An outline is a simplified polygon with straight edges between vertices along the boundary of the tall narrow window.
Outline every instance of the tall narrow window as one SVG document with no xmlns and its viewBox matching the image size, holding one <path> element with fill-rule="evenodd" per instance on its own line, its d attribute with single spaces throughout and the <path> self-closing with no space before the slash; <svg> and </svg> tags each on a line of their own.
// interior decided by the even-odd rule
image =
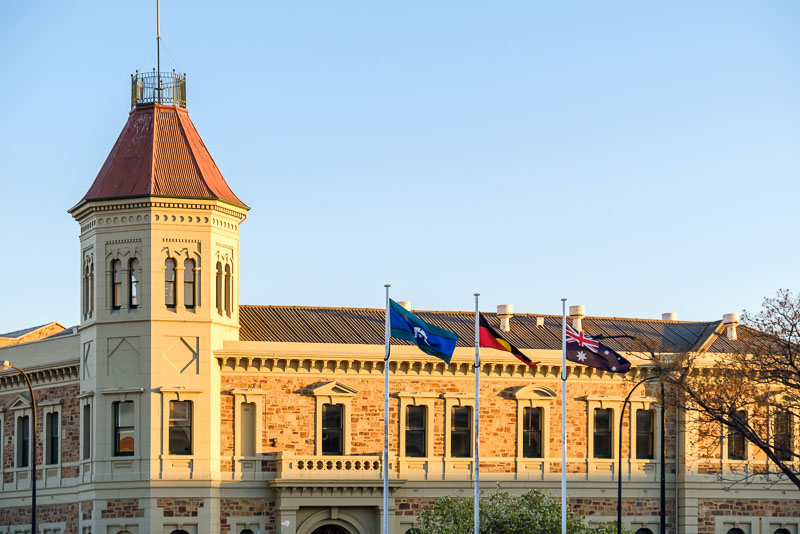
<svg viewBox="0 0 800 534">
<path fill-rule="evenodd" d="M 784 461 L 790 460 L 792 456 L 792 449 L 791 414 L 787 411 L 781 411 L 776 414 L 773 421 L 774 432 L 774 447 L 775 453 L 778 459 Z"/>
<path fill-rule="evenodd" d="M 426 457 L 426 426 L 427 420 L 426 406 L 419 406 L 414 405 L 406 407 L 405 451 L 405 456 L 410 457 Z"/>
<path fill-rule="evenodd" d="M 139 260 L 136 258 L 132 258 L 129 263 L 129 307 L 133 309 L 137 308 L 139 304 L 139 289 L 140 275 Z"/>
<path fill-rule="evenodd" d="M 226 264 L 225 269 L 225 311 L 228 316 L 232 315 L 231 314 L 232 304 L 232 289 L 231 266 Z"/>
<path fill-rule="evenodd" d="M 195 275 L 195 262 L 191 259 L 186 259 L 184 263 L 184 303 L 186 308 L 193 309 L 195 306 L 195 292 L 196 288 Z"/>
<path fill-rule="evenodd" d="M 332 455 L 341 455 L 343 450 L 343 405 L 339 404 L 323 404 L 322 409 L 322 453 Z"/>
<path fill-rule="evenodd" d="M 636 459 L 654 459 L 654 429 L 655 411 L 640 409 L 636 411 Z"/>
<path fill-rule="evenodd" d="M 542 408 L 534 407 L 525 407 L 523 413 L 523 448 L 523 457 L 528 458 L 542 458 Z"/>
<path fill-rule="evenodd" d="M 91 455 L 91 407 L 88 403 L 83 406 L 82 435 L 82 459 L 89 459 Z"/>
<path fill-rule="evenodd" d="M 169 454 L 178 455 L 188 455 L 192 454 L 192 403 L 189 401 L 170 401 L 169 410 Z"/>
<path fill-rule="evenodd" d="M 176 263 L 174 259 L 168 258 L 165 262 L 165 305 L 169 308 L 174 308 L 176 304 Z"/>
<path fill-rule="evenodd" d="M 29 433 L 30 429 L 29 422 L 29 416 L 22 416 L 17 418 L 17 427 L 16 431 L 17 437 L 16 446 L 17 444 L 16 457 L 16 467 L 20 468 L 29 466 L 30 450 L 30 437 Z"/>
<path fill-rule="evenodd" d="M 85 318 L 89 313 L 89 264 L 87 260 L 84 267 L 83 286 L 82 296 L 83 306 L 82 310 Z"/>
<path fill-rule="evenodd" d="M 594 457 L 603 459 L 612 457 L 612 409 L 594 409 L 594 433 L 593 437 Z"/>
<path fill-rule="evenodd" d="M 46 414 L 45 427 L 46 436 L 45 447 L 45 456 L 46 464 L 55 464 L 59 463 L 59 424 L 60 414 L 57 412 L 51 412 Z"/>
<path fill-rule="evenodd" d="M 223 311 L 223 277 L 222 264 L 219 262 L 217 262 L 216 267 L 216 283 L 215 287 L 216 307 L 220 315 Z"/>
<path fill-rule="evenodd" d="M 731 460 L 745 460 L 745 438 L 743 433 L 737 430 L 731 429 L 728 435 L 728 452 L 727 457 Z M 747 411 L 737 411 L 735 417 L 739 419 L 743 422 L 747 421 Z"/>
<path fill-rule="evenodd" d="M 470 441 L 471 431 L 471 407 L 467 406 L 453 406 L 451 413 L 451 426 L 450 431 L 451 457 L 469 457 L 471 454 L 471 445 Z"/>
<path fill-rule="evenodd" d="M 94 265 L 92 261 L 89 267 L 89 296 L 88 309 L 90 316 L 93 312 L 94 308 Z"/>
<path fill-rule="evenodd" d="M 255 433 L 256 421 L 255 419 L 256 407 L 255 403 L 242 403 L 241 408 L 241 433 L 242 439 L 241 456 L 255 456 Z"/>
<path fill-rule="evenodd" d="M 113 260 L 111 264 L 112 277 L 111 298 L 112 309 L 120 309 L 121 305 L 121 291 L 122 283 L 121 260 Z"/>
<path fill-rule="evenodd" d="M 134 454 L 135 450 L 135 413 L 133 401 L 119 401 L 113 403 L 114 415 L 114 456 L 130 456 Z"/>
</svg>

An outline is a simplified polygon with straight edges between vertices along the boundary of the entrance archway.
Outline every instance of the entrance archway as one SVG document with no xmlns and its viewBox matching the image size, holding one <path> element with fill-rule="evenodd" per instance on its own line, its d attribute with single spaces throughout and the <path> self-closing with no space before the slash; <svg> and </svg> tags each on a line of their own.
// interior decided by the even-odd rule
<svg viewBox="0 0 800 534">
<path fill-rule="evenodd" d="M 319 527 L 312 532 L 312 534 L 351 534 L 348 530 L 341 526 L 332 524 L 330 525 L 324 525 Z"/>
</svg>

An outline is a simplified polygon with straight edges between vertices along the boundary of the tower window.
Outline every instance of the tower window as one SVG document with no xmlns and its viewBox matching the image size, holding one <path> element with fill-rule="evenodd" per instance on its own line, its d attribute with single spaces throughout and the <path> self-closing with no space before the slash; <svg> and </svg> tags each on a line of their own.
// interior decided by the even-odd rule
<svg viewBox="0 0 800 534">
<path fill-rule="evenodd" d="M 229 264 L 225 266 L 225 311 L 228 316 L 232 315 L 231 314 L 232 304 L 232 284 L 231 271 L 231 267 Z"/>
<path fill-rule="evenodd" d="M 219 314 L 222 314 L 223 310 L 223 275 L 222 266 L 221 262 L 217 262 L 216 267 L 216 284 L 215 288 L 216 306 Z"/>
<path fill-rule="evenodd" d="M 167 308 L 174 308 L 176 304 L 176 264 L 175 260 L 171 258 L 167 258 L 165 261 L 165 304 Z"/>
<path fill-rule="evenodd" d="M 119 401 L 113 403 L 114 415 L 114 456 L 132 456 L 135 451 L 135 414 L 133 401 Z"/>
<path fill-rule="evenodd" d="M 82 434 L 82 459 L 89 459 L 91 455 L 91 406 L 88 404 L 83 405 Z"/>
<path fill-rule="evenodd" d="M 542 408 L 536 407 L 525 407 L 523 413 L 523 457 L 528 458 L 542 458 Z"/>
<path fill-rule="evenodd" d="M 139 259 L 134 258 L 129 261 L 129 307 L 133 309 L 137 308 L 139 304 L 139 283 L 140 279 L 139 264 Z"/>
<path fill-rule="evenodd" d="M 121 305 L 121 287 L 122 283 L 121 260 L 113 260 L 111 264 L 112 277 L 111 300 L 112 309 L 120 309 Z"/>
<path fill-rule="evenodd" d="M 169 410 L 169 454 L 178 455 L 188 455 L 192 454 L 192 403 L 189 401 L 170 401 Z"/>
<path fill-rule="evenodd" d="M 195 306 L 196 285 L 195 278 L 195 262 L 191 259 L 186 259 L 184 263 L 184 303 L 186 308 L 193 309 Z"/>
<path fill-rule="evenodd" d="M 89 264 L 87 260 L 84 267 L 83 288 L 82 294 L 83 306 L 83 311 L 84 317 L 88 317 L 89 311 Z"/>
<path fill-rule="evenodd" d="M 594 454 L 594 458 L 612 458 L 612 409 L 594 409 L 594 434 L 593 438 Z"/>
</svg>

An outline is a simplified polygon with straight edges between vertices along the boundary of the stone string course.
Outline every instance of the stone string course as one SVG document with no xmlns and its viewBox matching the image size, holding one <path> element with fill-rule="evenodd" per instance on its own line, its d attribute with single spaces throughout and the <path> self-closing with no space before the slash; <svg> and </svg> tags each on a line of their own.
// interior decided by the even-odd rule
<svg viewBox="0 0 800 534">
<path fill-rule="evenodd" d="M 713 534 L 715 530 L 715 525 L 721 518 L 730 517 L 755 517 L 778 518 L 785 517 L 800 518 L 800 499 L 775 500 L 759 499 L 698 499 L 698 516 L 697 521 L 699 534 Z"/>
</svg>

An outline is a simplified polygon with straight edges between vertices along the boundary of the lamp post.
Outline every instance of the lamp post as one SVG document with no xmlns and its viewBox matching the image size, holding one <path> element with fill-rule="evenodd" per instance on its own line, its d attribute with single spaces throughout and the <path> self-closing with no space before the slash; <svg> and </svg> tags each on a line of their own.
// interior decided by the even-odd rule
<svg viewBox="0 0 800 534">
<path fill-rule="evenodd" d="M 640 384 L 660 379 L 660 376 L 649 376 L 637 382 L 629 392 L 624 401 L 621 409 L 619 425 L 618 456 L 618 489 L 617 516 L 617 533 L 622 534 L 622 431 L 625 409 L 633 393 Z M 661 396 L 661 432 L 660 430 L 662 466 L 661 481 L 662 485 L 661 492 L 661 518 L 662 529 L 661 534 L 665 534 L 663 529 L 665 509 L 664 508 L 664 481 L 663 464 L 664 452 L 663 448 L 664 420 L 664 390 L 662 381 Z"/>
<path fill-rule="evenodd" d="M 27 384 L 31 398 L 32 416 L 32 424 L 29 431 L 31 452 L 30 456 L 31 474 L 31 534 L 36 534 L 36 520 L 37 516 L 36 511 L 36 442 L 37 412 L 36 401 L 31 381 L 29 377 L 24 370 L 11 364 L 9 360 L 5 360 L 0 363 L 0 370 L 14 369 L 21 373 Z"/>
</svg>

